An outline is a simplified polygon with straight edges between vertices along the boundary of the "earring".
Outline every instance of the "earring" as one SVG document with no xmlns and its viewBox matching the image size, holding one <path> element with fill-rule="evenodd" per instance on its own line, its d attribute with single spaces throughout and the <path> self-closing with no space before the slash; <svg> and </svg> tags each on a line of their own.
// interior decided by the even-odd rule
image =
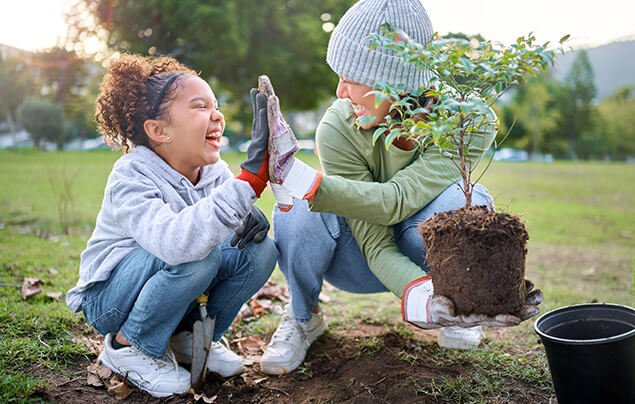
<svg viewBox="0 0 635 404">
<path fill-rule="evenodd" d="M 166 136 L 167 141 L 171 141 L 171 137 L 170 136 Z"/>
</svg>

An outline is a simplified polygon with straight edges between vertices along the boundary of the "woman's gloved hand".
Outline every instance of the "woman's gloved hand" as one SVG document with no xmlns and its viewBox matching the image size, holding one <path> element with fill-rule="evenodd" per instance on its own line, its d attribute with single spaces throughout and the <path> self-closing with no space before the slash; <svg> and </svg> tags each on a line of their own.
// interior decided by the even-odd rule
<svg viewBox="0 0 635 404">
<path fill-rule="evenodd" d="M 237 178 L 246 181 L 250 184 L 258 198 L 265 188 L 269 179 L 268 169 L 269 170 L 268 148 L 269 134 L 267 111 L 267 97 L 256 89 L 251 89 L 250 94 L 253 112 L 252 133 L 251 141 L 247 151 L 247 160 L 241 164 L 242 172 L 235 177 Z"/>
<path fill-rule="evenodd" d="M 311 199 L 317 191 L 322 178 L 322 174 L 294 157 L 299 148 L 293 132 L 281 113 L 279 101 L 267 76 L 259 76 L 259 90 L 268 95 L 268 104 L 267 102 L 269 130 L 269 177 L 272 184 L 281 185 L 277 189 L 283 188 L 293 197 L 297 199 Z"/>
<path fill-rule="evenodd" d="M 231 241 L 231 246 L 234 247 L 237 245 L 239 249 L 245 248 L 248 243 L 252 241 L 259 243 L 263 241 L 266 237 L 270 228 L 270 224 L 266 216 L 261 210 L 254 206 L 252 206 L 251 210 L 237 230 L 235 235 Z"/>
<path fill-rule="evenodd" d="M 425 276 L 410 283 L 405 289 L 402 295 L 402 319 L 421 328 L 427 329 L 451 326 L 457 326 L 466 328 L 476 326 L 505 327 L 516 326 L 521 322 L 539 313 L 538 305 L 543 301 L 543 293 L 539 290 L 533 290 L 533 283 L 525 279 L 528 294 L 525 303 L 517 313 L 507 313 L 491 316 L 482 314 L 456 315 L 455 306 L 450 298 L 443 296 L 434 296 L 432 280 L 431 276 Z"/>
</svg>

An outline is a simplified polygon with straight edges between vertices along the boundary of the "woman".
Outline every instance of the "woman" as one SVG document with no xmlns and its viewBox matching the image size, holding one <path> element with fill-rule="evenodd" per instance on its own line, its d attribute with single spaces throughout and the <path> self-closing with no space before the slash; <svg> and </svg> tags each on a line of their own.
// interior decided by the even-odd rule
<svg viewBox="0 0 635 404">
<path fill-rule="evenodd" d="M 380 48 L 369 48 L 367 38 L 370 34 L 379 32 L 382 24 L 388 22 L 422 44 L 431 41 L 433 29 L 420 0 L 362 0 L 351 7 L 341 19 L 331 36 L 327 52 L 327 63 L 340 78 L 336 93 L 338 98 L 326 112 L 317 128 L 316 137 L 320 161 L 326 175 L 319 173 L 293 157 L 293 148 L 285 147 L 292 135 L 282 117 L 275 97 L 269 97 L 270 119 L 270 149 L 279 153 L 270 153 L 270 181 L 284 187 L 297 200 L 289 212 L 274 211 L 274 234 L 280 254 L 279 265 L 289 285 L 291 302 L 263 356 L 261 367 L 265 373 L 276 374 L 291 372 L 301 364 L 311 343 L 325 331 L 326 324 L 317 302 L 324 278 L 339 289 L 355 293 L 370 293 L 390 291 L 402 300 L 404 319 L 424 328 L 457 325 L 463 327 L 483 325 L 504 326 L 514 325 L 538 311 L 533 301 L 518 315 L 504 314 L 492 318 L 478 315 L 454 316 L 452 302 L 442 297 L 433 297 L 431 280 L 427 273 L 422 238 L 416 226 L 436 212 L 455 209 L 465 205 L 464 195 L 455 183 L 460 177 L 457 167 L 432 146 L 422 155 L 406 140 L 398 138 L 388 150 L 380 140 L 373 145 L 372 134 L 388 113 L 391 104 L 386 100 L 378 104 L 370 92 L 376 83 L 387 83 L 396 88 L 401 85 L 406 93 L 413 93 L 428 86 L 429 72 L 420 70 Z M 469 159 L 475 165 L 496 137 L 494 126 L 472 140 Z M 493 207 L 491 198 L 481 185 L 474 187 L 473 204 Z M 477 345 L 482 332 L 479 327 L 461 332 L 476 340 Z"/>
</svg>

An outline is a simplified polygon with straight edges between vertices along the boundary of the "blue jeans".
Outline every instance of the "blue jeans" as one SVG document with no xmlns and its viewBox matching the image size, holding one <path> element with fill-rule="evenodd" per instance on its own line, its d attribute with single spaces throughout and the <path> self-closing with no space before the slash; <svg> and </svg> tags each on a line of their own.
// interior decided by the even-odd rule
<svg viewBox="0 0 635 404">
<path fill-rule="evenodd" d="M 275 267 L 278 254 L 275 244 L 269 237 L 259 243 L 250 243 L 242 250 L 230 246 L 228 238 L 222 246 L 216 247 L 204 260 L 171 266 L 140 248 L 127 255 L 116 268 L 108 280 L 97 283 L 87 290 L 82 307 L 83 312 L 88 322 L 101 334 L 120 332 L 131 344 L 148 356 L 159 359 L 165 355 L 171 337 L 179 325 L 190 325 L 200 316 L 195 299 L 203 292 L 210 293 L 207 308 L 209 316 L 217 318 L 213 338 L 216 342 L 229 327 L 242 306 L 267 280 Z"/>
<path fill-rule="evenodd" d="M 310 212 L 306 201 L 295 201 L 293 209 L 288 212 L 281 212 L 276 208 L 273 215 L 275 241 L 280 254 L 279 266 L 285 277 L 288 284 L 294 318 L 301 323 L 311 320 L 311 309 L 317 306 L 323 280 L 327 281 L 339 289 L 353 293 L 374 293 L 388 291 L 371 271 L 345 219 L 334 214 Z M 434 213 L 457 209 L 465 205 L 465 196 L 458 186 L 454 183 L 422 209 L 409 218 L 393 226 L 394 237 L 399 250 L 412 261 L 422 268 L 422 277 L 427 271 L 423 239 L 417 228 L 419 223 L 431 217 Z M 493 201 L 485 187 L 477 184 L 474 188 L 472 205 L 489 205 L 493 210 Z"/>
</svg>

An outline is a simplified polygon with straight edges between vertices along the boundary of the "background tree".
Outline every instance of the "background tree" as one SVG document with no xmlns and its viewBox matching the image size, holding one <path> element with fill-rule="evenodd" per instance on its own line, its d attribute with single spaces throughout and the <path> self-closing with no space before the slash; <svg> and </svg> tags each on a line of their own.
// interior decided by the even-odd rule
<svg viewBox="0 0 635 404">
<path fill-rule="evenodd" d="M 617 90 L 598 105 L 598 110 L 602 120 L 601 129 L 597 136 L 599 142 L 609 146 L 607 152 L 617 158 L 621 159 L 631 157 L 635 157 L 635 86 L 624 87 Z"/>
<path fill-rule="evenodd" d="M 38 76 L 42 94 L 48 96 L 53 102 L 61 107 L 64 113 L 65 121 L 63 133 L 66 140 L 76 137 L 84 138 L 88 133 L 94 133 L 94 125 L 92 119 L 94 108 L 94 100 L 96 96 L 95 83 L 91 81 L 87 61 L 79 56 L 74 52 L 61 47 L 55 47 L 35 53 L 33 57 L 33 66 Z"/>
<path fill-rule="evenodd" d="M 35 97 L 27 97 L 20 105 L 17 109 L 17 114 L 18 122 L 31 134 L 35 148 L 41 148 L 42 145 L 41 140 L 48 140 L 56 143 L 59 149 L 61 149 L 65 140 L 64 124 L 64 116 L 62 108 L 58 105 L 47 99 Z"/>
<path fill-rule="evenodd" d="M 521 135 L 517 139 L 516 146 L 528 150 L 534 158 L 538 153 L 547 151 L 543 145 L 543 138 L 545 133 L 556 128 L 561 113 L 555 106 L 556 100 L 553 94 L 556 84 L 548 74 L 542 74 L 529 80 L 525 84 L 518 87 L 511 101 L 506 107 L 509 115 L 500 117 L 515 120 Z"/>
<path fill-rule="evenodd" d="M 196 0 L 135 1 L 131 0 L 79 0 L 74 14 L 89 13 L 96 21 L 89 27 L 78 18 L 71 18 L 75 23 L 73 37 L 78 41 L 90 34 L 101 36 L 113 51 L 127 51 L 144 54 L 173 56 L 202 72 L 202 76 L 214 80 L 216 90 L 225 88 L 243 107 L 236 109 L 244 122 L 248 122 L 248 90 L 255 86 L 258 74 L 267 74 L 272 80 L 281 99 L 289 105 L 284 109 L 305 110 L 314 108 L 324 97 L 331 96 L 338 79 L 324 62 L 327 43 L 333 25 L 355 0 L 326 0 L 318 2 L 293 0 L 244 0 L 228 1 L 218 0 L 203 2 Z"/>
<path fill-rule="evenodd" d="M 32 75 L 26 62 L 22 60 L 5 56 L 4 59 L 0 53 L 0 121 L 6 120 L 10 133 L 16 134 L 16 111 L 18 107 L 32 90 L 30 83 L 32 83 Z"/>
<path fill-rule="evenodd" d="M 580 49 L 570 69 L 565 78 L 566 91 L 563 92 L 560 102 L 563 107 L 563 117 L 560 128 L 562 133 L 566 133 L 568 141 L 568 152 L 569 158 L 574 159 L 578 158 L 577 147 L 577 143 L 584 131 L 592 131 L 593 117 L 592 119 L 593 107 L 592 102 L 596 95 L 593 70 L 586 51 Z"/>
</svg>

